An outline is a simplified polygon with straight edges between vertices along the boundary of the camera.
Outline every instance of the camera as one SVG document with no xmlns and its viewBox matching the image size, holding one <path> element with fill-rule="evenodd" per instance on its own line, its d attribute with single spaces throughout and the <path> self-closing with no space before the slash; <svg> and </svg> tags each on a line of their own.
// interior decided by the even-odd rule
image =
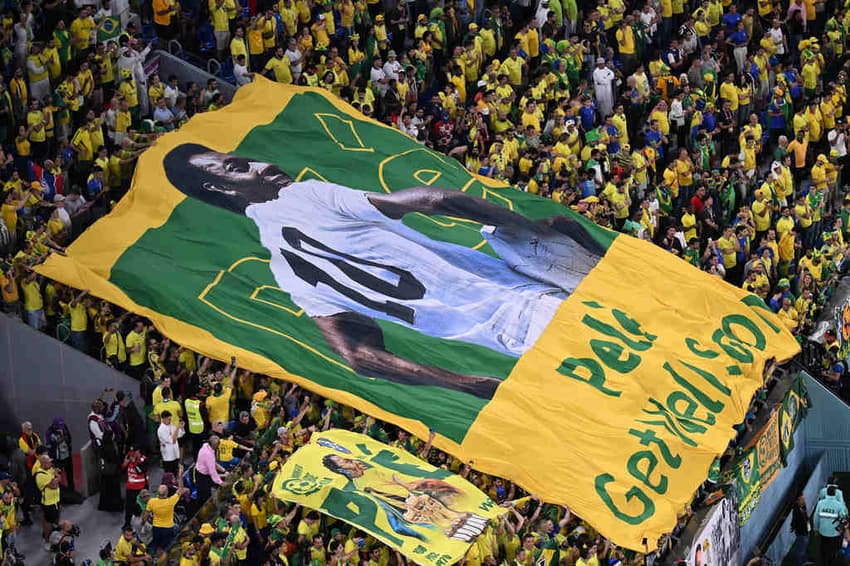
<svg viewBox="0 0 850 566">
<path fill-rule="evenodd" d="M 78 525 L 74 524 L 71 528 L 69 532 L 70 535 L 75 537 L 79 537 L 80 535 L 80 529 Z"/>
</svg>

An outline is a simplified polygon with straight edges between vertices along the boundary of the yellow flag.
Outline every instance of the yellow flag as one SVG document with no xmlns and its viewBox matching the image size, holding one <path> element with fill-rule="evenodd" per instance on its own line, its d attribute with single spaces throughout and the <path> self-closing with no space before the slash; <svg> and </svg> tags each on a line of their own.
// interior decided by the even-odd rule
<svg viewBox="0 0 850 566">
<path fill-rule="evenodd" d="M 599 228 L 557 203 L 472 175 L 458 161 L 431 151 L 393 128 L 366 118 L 326 91 L 281 85 L 259 80 L 239 90 L 231 106 L 197 116 L 177 132 L 163 136 L 140 159 L 130 193 L 61 256 L 51 256 L 39 272 L 152 319 L 158 329 L 178 343 L 218 360 L 237 356 L 242 367 L 299 384 L 319 394 L 399 426 L 423 438 L 436 430 L 435 445 L 486 473 L 508 478 L 547 502 L 566 505 L 619 546 L 640 550 L 674 527 L 678 511 L 688 504 L 716 456 L 725 449 L 761 381 L 766 360 L 793 357 L 799 346 L 759 298 L 703 272 L 650 243 Z"/>
</svg>

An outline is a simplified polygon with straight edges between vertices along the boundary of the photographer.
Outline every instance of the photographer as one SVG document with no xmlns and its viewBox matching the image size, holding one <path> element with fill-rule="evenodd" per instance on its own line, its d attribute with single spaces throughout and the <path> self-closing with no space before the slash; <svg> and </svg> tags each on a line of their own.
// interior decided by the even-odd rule
<svg viewBox="0 0 850 566">
<path fill-rule="evenodd" d="M 814 530 L 820 535 L 820 564 L 827 565 L 835 564 L 848 514 L 848 510 L 842 498 L 838 497 L 838 488 L 834 485 L 828 485 L 825 499 L 821 499 L 816 506 L 812 517 Z"/>
<path fill-rule="evenodd" d="M 51 563 L 55 566 L 73 566 L 75 554 L 75 542 L 80 533 L 79 527 L 66 520 L 61 520 L 58 525 L 51 533 L 48 540 L 52 559 Z"/>
</svg>

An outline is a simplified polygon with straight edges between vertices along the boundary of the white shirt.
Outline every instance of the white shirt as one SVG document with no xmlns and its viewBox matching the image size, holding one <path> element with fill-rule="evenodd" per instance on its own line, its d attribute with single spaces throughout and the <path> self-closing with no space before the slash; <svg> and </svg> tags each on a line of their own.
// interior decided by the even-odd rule
<svg viewBox="0 0 850 566">
<path fill-rule="evenodd" d="M 616 76 L 610 68 L 606 67 L 598 67 L 593 71 L 592 76 L 595 87 L 610 88 Z"/>
<path fill-rule="evenodd" d="M 401 64 L 397 61 L 388 61 L 384 64 L 383 69 L 384 74 L 390 79 L 398 80 L 399 74 L 402 70 Z"/>
<path fill-rule="evenodd" d="M 830 149 L 834 149 L 838 150 L 840 158 L 846 156 L 847 152 L 846 142 L 844 133 L 840 133 L 836 130 L 831 130 L 828 134 L 828 140 L 830 145 Z"/>
<path fill-rule="evenodd" d="M 375 85 L 380 89 L 382 93 L 386 91 L 387 85 L 382 83 L 386 77 L 386 74 L 383 68 L 375 68 L 374 65 L 370 69 L 370 78 L 374 85 Z"/>
<path fill-rule="evenodd" d="M 535 14 L 535 19 L 538 25 L 538 30 L 542 29 L 543 25 L 545 25 L 547 21 L 547 16 L 550 9 L 549 5 L 543 6 L 542 1 L 538 6 L 537 10 Z M 555 25 L 559 25 L 557 21 Z"/>
<path fill-rule="evenodd" d="M 45 69 L 44 65 L 38 65 L 32 58 L 28 58 L 26 64 L 27 69 L 34 74 L 38 74 L 43 73 Z M 45 77 L 44 81 L 48 81 L 49 79 Z"/>
<path fill-rule="evenodd" d="M 176 425 L 167 425 L 164 423 L 160 423 L 157 432 L 163 462 L 170 462 L 179 459 L 180 454 L 179 445 L 174 439 L 174 434 L 177 429 Z"/>
<path fill-rule="evenodd" d="M 781 28 L 776 28 L 770 27 L 766 32 L 766 34 L 776 47 L 776 53 L 780 55 L 785 54 L 785 49 L 783 41 L 783 33 Z"/>
<path fill-rule="evenodd" d="M 234 67 L 234 75 L 238 86 L 242 86 L 253 81 L 249 74 L 249 71 L 246 65 L 242 65 L 236 64 Z"/>
<path fill-rule="evenodd" d="M 70 230 L 72 227 L 72 221 L 70 216 L 67 210 L 63 207 L 56 207 L 58 217 L 62 222 L 66 230 Z"/>
<path fill-rule="evenodd" d="M 657 23 L 652 22 L 656 17 L 656 11 L 651 7 L 647 10 L 641 11 L 640 18 L 643 24 L 648 27 L 649 34 L 653 36 L 657 29 Z"/>
<path fill-rule="evenodd" d="M 262 245 L 271 252 L 271 269 L 277 283 L 310 317 L 324 317 L 351 311 L 411 328 L 429 336 L 478 344 L 517 358 L 533 345 L 566 296 L 583 277 L 559 287 L 543 281 L 571 269 L 588 269 L 574 264 L 592 256 L 586 253 L 554 253 L 544 257 L 544 252 L 577 243 L 565 237 L 531 243 L 535 239 L 503 228 L 484 227 L 481 232 L 502 259 L 455 244 L 434 240 L 396 220 L 386 217 L 367 199 L 372 193 L 313 180 L 294 183 L 280 191 L 276 200 L 250 205 L 245 214 L 257 224 Z M 528 257 L 530 248 L 539 252 L 536 258 Z M 540 266 L 532 276 L 522 274 Z"/>
<path fill-rule="evenodd" d="M 398 126 L 399 130 L 403 133 L 413 138 L 413 139 L 417 139 L 418 133 L 418 128 L 414 124 L 411 119 L 409 127 L 405 125 L 404 121 L 399 121 Z"/>
<path fill-rule="evenodd" d="M 104 434 L 104 432 L 100 424 L 100 418 L 94 419 L 90 418 L 88 424 L 89 431 L 92 437 L 98 441 L 98 445 L 102 441 Z M 95 413 L 90 413 L 89 416 L 91 417 Z"/>
<path fill-rule="evenodd" d="M 167 84 L 164 89 L 164 97 L 167 101 L 168 108 L 173 108 L 175 105 L 180 93 L 179 89 L 171 86 Z"/>
<path fill-rule="evenodd" d="M 290 59 L 290 66 L 292 74 L 300 74 L 301 70 L 301 62 L 302 56 L 299 50 L 294 50 L 294 51 L 287 49 L 285 52 L 285 56 Z"/>
<path fill-rule="evenodd" d="M 674 98 L 671 102 L 670 109 L 668 114 L 669 120 L 679 126 L 684 125 L 684 114 L 682 102 L 681 100 Z"/>
<path fill-rule="evenodd" d="M 13 30 L 15 37 L 14 43 L 16 52 L 22 53 L 26 54 L 28 47 L 27 43 L 32 34 L 31 29 L 25 24 L 18 22 L 13 25 Z"/>
</svg>

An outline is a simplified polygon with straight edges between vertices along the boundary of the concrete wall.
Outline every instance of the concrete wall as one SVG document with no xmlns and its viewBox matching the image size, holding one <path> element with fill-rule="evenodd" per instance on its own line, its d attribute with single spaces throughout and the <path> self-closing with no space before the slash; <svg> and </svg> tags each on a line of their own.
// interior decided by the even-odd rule
<svg viewBox="0 0 850 566">
<path fill-rule="evenodd" d="M 81 353 L 49 336 L 31 329 L 19 320 L 0 314 L 0 431 L 17 437 L 20 433 L 20 422 L 30 420 L 36 432 L 43 436 L 55 416 L 63 417 L 71 431 L 74 451 L 79 452 L 89 439 L 86 424 L 92 401 L 107 387 L 129 391 L 137 399 L 139 387 L 137 382 L 124 374 L 113 370 L 98 360 Z"/>
<path fill-rule="evenodd" d="M 824 459 L 824 465 L 828 473 L 850 471 L 850 407 L 814 379 L 808 377 L 807 385 L 812 407 L 806 420 L 806 438 L 807 450 L 810 455 L 823 453 Z"/>
</svg>

